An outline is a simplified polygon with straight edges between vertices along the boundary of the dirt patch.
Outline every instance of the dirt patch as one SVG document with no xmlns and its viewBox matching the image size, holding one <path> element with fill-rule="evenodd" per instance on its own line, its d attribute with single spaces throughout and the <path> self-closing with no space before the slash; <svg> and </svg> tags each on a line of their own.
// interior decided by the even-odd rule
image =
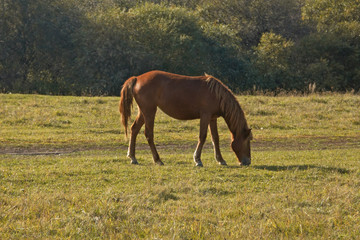
<svg viewBox="0 0 360 240">
<path fill-rule="evenodd" d="M 304 150 L 315 150 L 338 149 L 343 149 L 360 148 L 360 136 L 354 137 L 311 137 L 289 138 L 263 139 L 257 139 L 252 142 L 252 151 L 264 151 L 297 150 L 301 151 Z M 0 154 L 32 156 L 60 155 L 69 154 L 77 152 L 98 150 L 103 151 L 107 150 L 112 151 L 121 150 L 123 151 L 127 149 L 127 145 L 110 146 L 94 145 L 93 146 L 84 144 L 84 146 L 45 146 L 32 146 L 24 148 L 20 147 L 0 146 Z M 185 151 L 194 151 L 196 146 L 196 140 L 192 143 L 187 142 L 181 143 L 163 143 L 157 144 L 157 149 L 171 149 Z M 137 144 L 137 150 L 148 150 L 149 146 L 146 144 Z M 209 139 L 204 146 L 205 149 L 213 149 Z M 221 143 L 221 149 L 229 149 L 229 143 Z"/>
<path fill-rule="evenodd" d="M 35 156 L 57 155 L 71 154 L 72 153 L 85 151 L 96 150 L 105 150 L 110 149 L 108 150 L 115 149 L 116 148 L 106 147 L 91 146 L 85 147 L 70 147 L 66 146 L 62 147 L 54 146 L 30 146 L 25 148 L 17 147 L 11 147 L 1 148 L 0 146 L 0 154 L 14 155 Z"/>
<path fill-rule="evenodd" d="M 72 152 L 61 151 L 57 152 L 39 152 L 35 150 L 34 151 L 34 152 L 23 151 L 13 152 L 7 152 L 6 154 L 6 152 L 3 154 L 14 155 L 24 155 L 35 156 L 40 155 L 38 156 L 42 155 L 46 156 L 47 155 L 59 155 L 68 154 Z M 1 151 L 0 153 L 1 155 Z"/>
</svg>

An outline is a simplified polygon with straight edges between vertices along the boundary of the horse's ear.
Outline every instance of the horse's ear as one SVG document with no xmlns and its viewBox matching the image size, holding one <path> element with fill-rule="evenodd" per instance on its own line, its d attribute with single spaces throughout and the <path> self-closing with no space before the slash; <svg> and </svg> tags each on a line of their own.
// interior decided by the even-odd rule
<svg viewBox="0 0 360 240">
<path fill-rule="evenodd" d="M 253 140 L 253 135 L 251 131 L 251 127 L 250 129 L 246 129 L 245 132 L 244 137 L 245 135 L 245 139 Z"/>
<path fill-rule="evenodd" d="M 250 130 L 249 139 L 249 140 L 253 140 L 253 135 L 251 129 L 248 130 Z"/>
</svg>

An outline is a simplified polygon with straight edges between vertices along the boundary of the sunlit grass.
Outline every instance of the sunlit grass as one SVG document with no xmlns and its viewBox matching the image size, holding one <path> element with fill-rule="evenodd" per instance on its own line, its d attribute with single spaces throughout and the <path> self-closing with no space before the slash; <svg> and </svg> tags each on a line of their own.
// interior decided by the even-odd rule
<svg viewBox="0 0 360 240">
<path fill-rule="evenodd" d="M 132 166 L 126 157 L 127 145 L 119 119 L 117 97 L 94 98 L 88 97 L 56 97 L 32 95 L 0 95 L 0 152 L 0 239 L 76 238 L 81 239 L 245 239 L 356 239 L 360 234 L 360 160 L 360 136 L 359 115 L 360 97 L 355 95 L 314 95 L 303 97 L 240 96 L 239 100 L 246 114 L 249 125 L 253 127 L 254 137 L 252 166 L 248 167 L 239 167 L 229 147 L 229 133 L 223 120 L 219 124 L 223 155 L 230 166 L 220 167 L 214 159 L 209 137 L 203 153 L 204 168 L 195 168 L 192 158 L 198 135 L 198 121 L 177 121 L 167 117 L 159 111 L 155 126 L 155 140 L 165 166 L 160 167 L 153 164 L 151 154 L 143 134 L 139 134 L 138 155 L 140 166 Z"/>
</svg>

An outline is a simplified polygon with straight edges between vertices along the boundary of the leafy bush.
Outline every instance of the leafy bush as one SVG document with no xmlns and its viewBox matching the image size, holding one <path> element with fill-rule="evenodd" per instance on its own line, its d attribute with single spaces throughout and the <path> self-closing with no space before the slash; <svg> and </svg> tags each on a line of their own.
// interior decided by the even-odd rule
<svg viewBox="0 0 360 240">
<path fill-rule="evenodd" d="M 225 77 L 224 70 L 225 66 L 218 62 L 223 61 L 229 61 L 232 57 L 229 50 L 236 46 L 232 45 L 236 36 L 224 25 L 212 25 L 202 21 L 198 14 L 182 7 L 167 7 L 163 5 L 145 4 L 126 11 L 119 8 L 113 8 L 106 11 L 89 16 L 88 22 L 81 30 L 78 36 L 81 45 L 78 60 L 79 71 L 85 79 L 93 79 L 92 88 L 89 92 L 108 94 L 118 94 L 121 83 L 128 77 L 154 69 L 161 69 L 167 71 L 191 75 L 202 74 L 206 72 L 217 73 Z"/>
<path fill-rule="evenodd" d="M 325 90 L 344 91 L 353 89 L 358 90 L 360 87 L 359 75 L 360 67 L 360 61 L 358 48 L 351 45 L 334 34 L 318 33 L 308 36 L 300 41 L 294 49 L 292 54 L 295 60 L 293 62 L 291 68 L 294 72 L 298 72 L 298 76 L 300 76 L 303 82 L 303 87 L 311 83 L 316 83 L 317 88 L 320 90 Z"/>
<path fill-rule="evenodd" d="M 264 33 L 261 38 L 259 45 L 255 49 L 255 56 L 254 66 L 258 71 L 260 80 L 259 81 L 260 88 L 265 89 L 275 90 L 276 88 L 289 89 L 294 87 L 289 76 L 292 75 L 288 72 L 289 70 L 289 59 L 291 48 L 294 44 L 293 42 L 287 40 L 281 36 L 270 32 L 271 33 Z"/>
<path fill-rule="evenodd" d="M 221 79 L 236 91 L 247 91 L 255 86 L 259 89 L 273 91 L 279 89 L 306 91 L 309 84 L 316 84 L 318 90 L 348 91 L 360 89 L 360 1 L 346 0 L 342 1 L 258 0 L 254 1 L 242 0 L 204 0 L 200 1 L 188 0 L 109 0 L 101 1 L 79 0 L 2 0 L 0 6 L 0 92 L 13 92 L 55 94 L 65 94 L 118 95 L 122 84 L 128 77 L 156 69 L 190 75 L 211 74 Z"/>
</svg>

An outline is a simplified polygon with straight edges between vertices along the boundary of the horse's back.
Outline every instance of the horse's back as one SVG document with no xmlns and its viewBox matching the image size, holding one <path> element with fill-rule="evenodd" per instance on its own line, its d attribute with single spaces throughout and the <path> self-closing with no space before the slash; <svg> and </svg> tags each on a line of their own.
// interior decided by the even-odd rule
<svg viewBox="0 0 360 240">
<path fill-rule="evenodd" d="M 137 77 L 137 82 L 134 91 L 135 98 L 140 108 L 149 107 L 154 107 L 158 106 L 164 112 L 172 117 L 179 119 L 198 119 L 203 112 L 208 112 L 215 115 L 219 115 L 218 108 L 218 103 L 214 95 L 209 89 L 206 81 L 207 77 L 203 76 L 193 77 L 180 75 L 159 71 L 152 71 Z"/>
</svg>

